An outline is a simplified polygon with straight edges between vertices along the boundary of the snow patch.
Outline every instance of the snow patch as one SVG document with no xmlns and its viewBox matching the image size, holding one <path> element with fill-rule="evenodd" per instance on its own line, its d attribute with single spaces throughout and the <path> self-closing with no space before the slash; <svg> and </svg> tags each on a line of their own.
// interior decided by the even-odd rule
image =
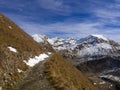
<svg viewBox="0 0 120 90">
<path fill-rule="evenodd" d="M 43 40 L 41 35 L 36 34 L 32 36 L 35 41 L 39 43 L 44 42 L 44 40 Z"/>
<path fill-rule="evenodd" d="M 2 90 L 2 87 L 0 85 L 0 90 Z"/>
<path fill-rule="evenodd" d="M 111 49 L 112 49 L 111 45 L 110 45 L 106 43 L 99 43 L 101 44 L 97 44 L 93 46 L 94 45 L 87 46 L 89 47 L 84 47 L 83 49 L 78 51 L 78 55 L 82 56 L 87 55 L 97 55 L 101 54 L 99 55 L 106 54 L 108 53 L 106 52 L 110 50 Z M 107 51 L 105 51 L 106 49 Z M 103 52 L 100 52 L 101 51 Z"/>
<path fill-rule="evenodd" d="M 17 69 L 19 73 L 24 72 L 22 70 L 18 69 Z"/>
<path fill-rule="evenodd" d="M 102 39 L 108 41 L 108 39 L 102 35 L 95 34 L 91 35 L 100 39 Z"/>
<path fill-rule="evenodd" d="M 120 83 L 120 77 L 115 76 L 111 75 L 103 75 L 99 77 L 103 78 L 107 78 L 115 81 L 119 81 Z"/>
<path fill-rule="evenodd" d="M 98 84 L 103 84 L 107 83 L 103 81 Z"/>
<path fill-rule="evenodd" d="M 61 38 L 56 38 L 58 37 L 54 38 L 50 38 L 52 39 L 48 38 L 47 40 L 52 46 L 55 50 L 67 50 L 65 49 L 69 50 L 73 50 L 75 48 L 76 44 L 76 40 L 72 38 L 65 39 Z"/>
<path fill-rule="evenodd" d="M 55 41 L 52 39 L 48 38 L 47 41 L 52 45 L 53 45 Z"/>
<path fill-rule="evenodd" d="M 14 48 L 9 46 L 8 49 L 13 52 L 17 52 L 18 51 Z"/>
<path fill-rule="evenodd" d="M 53 53 L 49 52 L 47 54 L 49 55 Z"/>
<path fill-rule="evenodd" d="M 8 26 L 9 29 L 12 29 L 12 26 Z"/>
<path fill-rule="evenodd" d="M 28 66 L 33 67 L 34 66 L 41 61 L 46 60 L 44 59 L 50 57 L 46 54 L 44 53 L 42 54 L 38 55 L 40 56 L 36 56 L 33 58 L 29 58 L 29 60 L 28 61 L 24 61 Z"/>
<path fill-rule="evenodd" d="M 111 45 L 106 43 L 102 43 L 98 44 L 95 46 L 100 47 L 106 49 L 112 49 Z"/>
<path fill-rule="evenodd" d="M 52 45 L 57 46 L 63 44 L 65 40 L 63 38 L 59 38 L 55 37 L 57 38 L 50 38 L 52 39 L 48 38 L 47 41 Z"/>
</svg>

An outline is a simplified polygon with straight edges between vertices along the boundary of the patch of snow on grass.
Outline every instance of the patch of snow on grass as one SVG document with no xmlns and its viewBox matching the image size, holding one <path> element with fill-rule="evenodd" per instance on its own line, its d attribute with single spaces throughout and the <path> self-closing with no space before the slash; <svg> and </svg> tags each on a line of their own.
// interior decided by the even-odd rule
<svg viewBox="0 0 120 90">
<path fill-rule="evenodd" d="M 17 69 L 20 74 L 22 71 L 23 70 Z"/>
<path fill-rule="evenodd" d="M 0 90 L 2 90 L 2 87 L 0 85 Z"/>
<path fill-rule="evenodd" d="M 98 84 L 103 84 L 107 83 L 103 81 Z"/>
<path fill-rule="evenodd" d="M 28 66 L 32 67 L 41 61 L 46 60 L 44 59 L 50 57 L 46 54 L 44 53 L 42 54 L 38 55 L 40 56 L 35 56 L 34 58 L 30 58 L 28 61 L 24 61 Z"/>
<path fill-rule="evenodd" d="M 8 26 L 9 29 L 12 29 L 12 26 Z"/>
<path fill-rule="evenodd" d="M 112 87 L 114 85 L 111 84 L 110 86 Z"/>
<path fill-rule="evenodd" d="M 48 55 L 53 54 L 50 52 L 48 52 Z"/>
<path fill-rule="evenodd" d="M 8 49 L 13 52 L 17 52 L 18 51 L 14 48 L 9 46 Z"/>
</svg>

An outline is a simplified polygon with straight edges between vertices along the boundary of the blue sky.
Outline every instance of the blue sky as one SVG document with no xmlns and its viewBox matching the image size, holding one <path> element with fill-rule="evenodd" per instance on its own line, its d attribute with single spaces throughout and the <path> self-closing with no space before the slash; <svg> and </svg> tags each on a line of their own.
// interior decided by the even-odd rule
<svg viewBox="0 0 120 90">
<path fill-rule="evenodd" d="M 28 33 L 31 35 L 34 34 L 38 33 L 39 34 L 45 34 L 51 37 L 64 37 L 64 38 L 68 37 L 81 38 L 87 36 L 91 34 L 102 34 L 114 40 L 116 40 L 120 42 L 120 0 L 0 0 L 0 11 L 3 13 L 15 22 Z"/>
</svg>

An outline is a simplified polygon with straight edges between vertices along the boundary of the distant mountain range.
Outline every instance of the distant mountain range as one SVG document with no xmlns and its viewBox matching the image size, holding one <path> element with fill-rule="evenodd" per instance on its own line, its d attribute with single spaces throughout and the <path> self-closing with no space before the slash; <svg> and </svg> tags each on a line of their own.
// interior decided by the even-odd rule
<svg viewBox="0 0 120 90">
<path fill-rule="evenodd" d="M 109 39 L 102 35 L 90 35 L 84 38 L 80 39 L 76 39 L 70 38 L 66 39 L 60 38 L 48 38 L 48 37 L 44 35 L 40 35 L 36 34 L 32 36 L 34 40 L 38 42 L 38 43 L 45 42 L 43 41 L 49 42 L 49 44 L 58 52 L 62 52 L 63 50 L 63 54 L 67 57 L 67 56 L 73 58 L 71 57 L 75 58 L 73 57 L 82 58 L 88 58 L 85 60 L 92 60 L 92 59 L 100 57 L 100 58 L 106 56 L 112 56 L 116 57 L 120 56 L 120 44 L 114 41 Z"/>
<path fill-rule="evenodd" d="M 90 35 L 84 38 L 80 39 L 69 38 L 67 39 L 60 38 L 54 37 L 56 38 L 50 38 L 44 35 L 42 35 L 36 34 L 32 36 L 34 40 L 40 43 L 48 42 L 50 46 L 52 46 L 56 52 L 58 52 L 65 58 L 69 61 L 81 71 L 85 73 L 90 78 L 92 74 L 92 77 L 98 77 L 103 79 L 103 78 L 107 79 L 107 81 L 115 82 L 120 83 L 120 75 L 117 73 L 120 73 L 120 45 L 119 43 L 112 40 L 102 35 Z M 117 86 L 119 86 L 118 83 Z M 111 90 L 113 90 L 112 88 Z M 119 90 L 118 88 L 117 90 Z"/>
</svg>

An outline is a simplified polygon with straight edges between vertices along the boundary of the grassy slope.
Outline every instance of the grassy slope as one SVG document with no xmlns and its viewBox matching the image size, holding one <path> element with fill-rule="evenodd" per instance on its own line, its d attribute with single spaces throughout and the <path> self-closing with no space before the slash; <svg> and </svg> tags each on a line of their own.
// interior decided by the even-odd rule
<svg viewBox="0 0 120 90">
<path fill-rule="evenodd" d="M 54 87 L 58 90 L 98 90 L 98 89 L 94 87 L 88 79 L 79 71 L 67 61 L 59 55 L 57 54 L 53 55 L 45 64 L 45 68 L 46 67 L 45 71 L 47 75 L 48 80 L 49 80 Z"/>
<path fill-rule="evenodd" d="M 8 90 L 13 89 L 16 84 L 19 80 L 20 79 L 21 79 L 24 74 L 24 70 L 25 72 L 28 68 L 27 65 L 22 61 L 24 60 L 28 60 L 28 57 L 34 57 L 34 56 L 39 54 L 43 52 L 44 51 L 43 49 L 44 47 L 39 45 L 39 44 L 34 41 L 31 36 L 30 36 L 26 33 L 13 22 L 5 16 L 2 14 L 0 14 L 0 86 L 1 86 L 6 90 Z M 18 52 L 17 53 L 11 52 L 8 48 L 8 46 L 11 46 L 17 49 Z M 23 71 L 23 73 L 19 73 L 17 69 L 19 69 Z"/>
<path fill-rule="evenodd" d="M 26 78 L 23 79 L 19 85 L 19 86 L 17 90 L 98 90 L 97 88 L 93 86 L 89 80 L 79 71 L 67 61 L 62 58 L 59 54 L 54 54 L 49 57 L 51 58 L 45 59 L 47 60 L 41 62 L 32 68 L 27 75 Z"/>
<path fill-rule="evenodd" d="M 27 76 L 23 79 L 19 85 L 17 90 L 56 90 L 54 88 L 49 82 L 46 78 L 46 74 L 45 76 L 44 71 L 45 66 L 44 68 L 44 63 L 47 61 L 45 60 L 41 62 L 36 65 L 28 72 Z"/>
<path fill-rule="evenodd" d="M 20 28 L 14 23 L 10 20 L 1 14 L 0 15 L 0 46 L 4 45 L 8 46 L 9 45 L 14 47 L 18 49 L 20 51 L 18 52 L 29 51 L 33 51 L 40 50 L 40 48 L 39 44 L 36 43 L 32 38 L 33 37 L 31 37 Z M 13 28 L 8 28 L 11 27 Z"/>
</svg>

